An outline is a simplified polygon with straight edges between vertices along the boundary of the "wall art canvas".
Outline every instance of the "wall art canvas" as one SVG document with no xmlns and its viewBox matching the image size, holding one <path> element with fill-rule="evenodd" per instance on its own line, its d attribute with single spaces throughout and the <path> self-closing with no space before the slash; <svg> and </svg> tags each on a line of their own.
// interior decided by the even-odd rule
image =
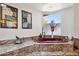
<svg viewBox="0 0 79 59">
<path fill-rule="evenodd" d="M 4 4 L 0 3 L 0 28 L 10 28 L 14 29 L 18 28 L 18 9 L 14 7 Z"/>
<path fill-rule="evenodd" d="M 25 29 L 32 29 L 32 13 L 22 10 L 22 28 Z"/>
</svg>

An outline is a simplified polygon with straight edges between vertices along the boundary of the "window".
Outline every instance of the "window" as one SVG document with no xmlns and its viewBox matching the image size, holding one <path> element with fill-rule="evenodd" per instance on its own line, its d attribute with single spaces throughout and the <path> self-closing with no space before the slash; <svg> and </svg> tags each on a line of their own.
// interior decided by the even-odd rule
<svg viewBox="0 0 79 59">
<path fill-rule="evenodd" d="M 52 21 L 55 23 L 53 24 L 57 24 L 57 25 L 54 30 L 54 33 L 52 34 L 57 35 L 61 34 L 61 25 L 60 27 L 61 21 L 61 13 L 59 12 L 55 12 L 57 13 L 51 13 L 53 14 L 43 16 L 43 32 L 45 32 L 47 36 L 48 35 L 50 34 L 51 36 L 51 29 L 48 29 L 51 27 L 49 27 Z"/>
<path fill-rule="evenodd" d="M 43 16 L 43 21 L 48 24 L 52 22 L 50 21 L 54 21 L 54 23 L 61 23 L 61 13 L 58 12 L 56 13 L 53 14 L 53 13 L 49 15 L 45 16 Z"/>
</svg>

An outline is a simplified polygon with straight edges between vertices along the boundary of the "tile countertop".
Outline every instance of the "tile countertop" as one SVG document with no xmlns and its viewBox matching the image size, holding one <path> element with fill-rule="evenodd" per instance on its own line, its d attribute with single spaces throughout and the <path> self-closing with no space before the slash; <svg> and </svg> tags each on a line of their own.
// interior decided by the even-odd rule
<svg viewBox="0 0 79 59">
<path fill-rule="evenodd" d="M 31 39 L 29 40 L 24 41 L 22 44 L 16 44 L 4 45 L 0 46 L 0 54 L 1 54 L 11 51 L 23 48 L 29 46 L 37 44 L 73 44 L 73 42 L 69 41 L 71 42 L 61 43 L 41 43 L 33 42 Z"/>
</svg>

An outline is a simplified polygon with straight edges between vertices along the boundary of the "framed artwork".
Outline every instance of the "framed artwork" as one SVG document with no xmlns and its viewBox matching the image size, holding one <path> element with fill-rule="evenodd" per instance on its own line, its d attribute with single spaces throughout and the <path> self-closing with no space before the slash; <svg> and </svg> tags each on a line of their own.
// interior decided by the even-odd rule
<svg viewBox="0 0 79 59">
<path fill-rule="evenodd" d="M 32 29 L 32 13 L 22 10 L 22 28 L 25 29 Z"/>
<path fill-rule="evenodd" d="M 0 28 L 6 28 L 17 29 L 18 27 L 18 9 L 14 7 L 1 3 L 0 4 Z"/>
</svg>

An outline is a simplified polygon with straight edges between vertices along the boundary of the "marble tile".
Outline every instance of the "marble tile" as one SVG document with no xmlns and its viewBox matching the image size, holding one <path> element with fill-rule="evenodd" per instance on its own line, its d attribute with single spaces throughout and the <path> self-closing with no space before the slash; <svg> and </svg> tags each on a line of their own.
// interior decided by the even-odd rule
<svg viewBox="0 0 79 59">
<path fill-rule="evenodd" d="M 73 50 L 73 42 L 69 41 L 71 42 L 65 43 L 57 43 L 59 44 L 55 43 L 38 43 L 34 42 L 30 39 L 25 39 L 23 43 L 21 44 L 11 44 L 7 45 L 9 44 L 5 45 L 1 45 L 0 48 L 0 55 L 5 56 L 58 56 L 62 55 L 60 56 L 65 55 L 78 55 L 76 51 L 75 53 Z M 8 42 L 10 43 L 13 41 Z"/>
<path fill-rule="evenodd" d="M 34 53 L 27 55 L 30 56 L 60 56 L 64 55 L 64 53 L 60 51 L 58 52 L 59 51 L 53 52 L 45 52 L 41 51 L 43 52 L 32 52 Z"/>
</svg>

